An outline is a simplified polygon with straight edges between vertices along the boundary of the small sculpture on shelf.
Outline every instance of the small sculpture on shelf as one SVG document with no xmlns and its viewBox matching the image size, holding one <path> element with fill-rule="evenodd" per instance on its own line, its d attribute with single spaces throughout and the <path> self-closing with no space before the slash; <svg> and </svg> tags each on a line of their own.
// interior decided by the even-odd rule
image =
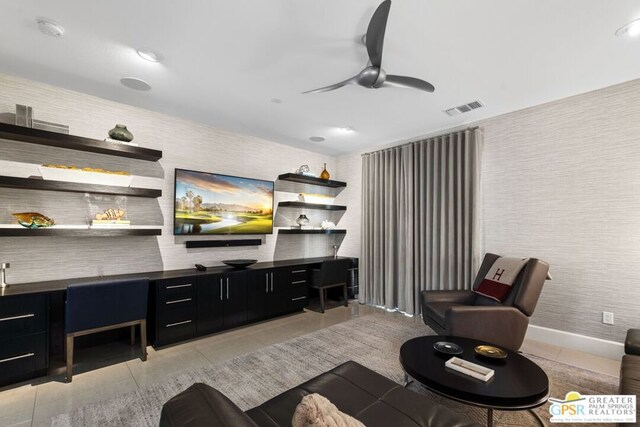
<svg viewBox="0 0 640 427">
<path fill-rule="evenodd" d="M 296 220 L 296 223 L 301 227 L 308 225 L 310 221 L 306 215 L 305 214 L 301 214 Z"/>
<path fill-rule="evenodd" d="M 52 219 L 46 216 L 36 212 L 25 212 L 23 213 L 12 213 L 12 216 L 14 216 L 19 224 L 24 227 L 31 229 L 44 228 L 54 226 L 56 222 Z"/>
<path fill-rule="evenodd" d="M 331 230 L 335 229 L 336 225 L 332 221 L 324 220 L 323 222 L 322 220 L 321 226 L 323 230 Z"/>
<path fill-rule="evenodd" d="M 134 138 L 133 134 L 129 131 L 125 125 L 121 124 L 116 124 L 114 128 L 109 131 L 108 134 L 111 139 L 116 141 L 127 142 L 131 142 Z"/>
<path fill-rule="evenodd" d="M 310 170 L 308 165 L 304 164 L 305 165 L 301 165 L 296 171 L 296 173 L 301 175 L 309 173 L 309 169 Z"/>
<path fill-rule="evenodd" d="M 298 198 L 296 199 L 300 202 L 303 202 L 304 204 L 305 200 L 305 196 L 301 193 L 299 195 L 298 193 Z"/>
<path fill-rule="evenodd" d="M 96 214 L 95 219 L 98 220 L 106 220 L 117 221 L 122 219 L 125 215 L 125 211 L 121 209 L 116 209 L 110 208 L 101 213 Z"/>
<path fill-rule="evenodd" d="M 95 214 L 95 220 L 92 220 L 91 227 L 94 228 L 130 228 L 130 221 L 123 219 L 125 215 L 125 210 L 118 208 L 117 209 L 109 208 L 103 212 Z"/>
</svg>

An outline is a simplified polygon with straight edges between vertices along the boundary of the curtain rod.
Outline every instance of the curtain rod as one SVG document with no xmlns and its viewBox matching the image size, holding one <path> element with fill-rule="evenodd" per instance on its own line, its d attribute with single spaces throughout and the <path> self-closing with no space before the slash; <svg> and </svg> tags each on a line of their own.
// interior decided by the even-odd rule
<svg viewBox="0 0 640 427">
<path fill-rule="evenodd" d="M 409 145 L 422 141 L 430 139 L 442 137 L 450 134 L 455 132 L 470 131 L 476 130 L 480 126 L 473 126 L 469 127 L 455 131 L 455 130 L 445 133 L 420 139 L 410 141 L 402 144 L 389 147 L 361 154 L 361 157 L 364 156 L 393 149 L 394 149 Z"/>
</svg>

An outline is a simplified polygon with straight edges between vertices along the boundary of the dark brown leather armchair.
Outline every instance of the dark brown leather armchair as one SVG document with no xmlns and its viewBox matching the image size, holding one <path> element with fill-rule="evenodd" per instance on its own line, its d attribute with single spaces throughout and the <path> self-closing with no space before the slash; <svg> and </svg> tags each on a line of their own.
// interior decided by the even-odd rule
<svg viewBox="0 0 640 427">
<path fill-rule="evenodd" d="M 489 342 L 501 347 L 516 351 L 521 347 L 529 322 L 529 317 L 533 314 L 544 283 L 548 276 L 549 264 L 538 259 L 531 258 L 519 273 L 505 302 L 499 302 L 470 291 L 422 291 L 421 296 L 422 315 L 424 323 L 439 334 L 466 337 Z M 499 255 L 487 253 L 474 282 L 473 289 L 477 288 Z"/>
</svg>

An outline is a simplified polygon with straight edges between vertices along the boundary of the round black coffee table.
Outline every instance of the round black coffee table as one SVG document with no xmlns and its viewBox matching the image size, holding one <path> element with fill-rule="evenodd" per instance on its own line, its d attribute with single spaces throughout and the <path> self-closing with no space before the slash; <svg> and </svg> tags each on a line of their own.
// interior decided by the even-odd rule
<svg viewBox="0 0 640 427">
<path fill-rule="evenodd" d="M 540 367 L 527 358 L 515 352 L 507 350 L 508 356 L 504 359 L 492 359 L 477 355 L 474 350 L 476 346 L 488 343 L 466 338 L 447 336 L 424 336 L 407 341 L 400 348 L 400 362 L 405 372 L 405 386 L 410 382 L 409 377 L 414 379 L 430 390 L 444 396 L 463 403 L 487 408 L 487 426 L 493 426 L 493 410 L 528 410 L 543 405 L 549 397 L 549 384 L 547 375 Z M 456 357 L 493 369 L 496 374 L 487 383 L 445 367 L 445 362 L 454 356 L 439 353 L 432 347 L 438 341 L 448 341 L 459 345 L 464 352 Z M 540 423 L 544 425 L 537 415 L 531 411 Z"/>
</svg>

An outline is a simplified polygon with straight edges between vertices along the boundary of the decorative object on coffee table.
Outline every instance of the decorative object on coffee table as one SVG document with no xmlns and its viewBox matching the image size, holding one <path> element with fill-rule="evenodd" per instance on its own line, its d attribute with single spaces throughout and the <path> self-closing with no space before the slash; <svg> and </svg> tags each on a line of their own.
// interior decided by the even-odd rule
<svg viewBox="0 0 640 427">
<path fill-rule="evenodd" d="M 129 131 L 125 125 L 120 124 L 116 124 L 114 128 L 109 131 L 108 134 L 110 138 L 118 141 L 131 142 L 134 138 L 133 134 Z"/>
<path fill-rule="evenodd" d="M 300 227 L 308 225 L 310 221 L 306 215 L 305 214 L 301 214 L 296 220 L 296 222 Z"/>
<path fill-rule="evenodd" d="M 445 341 L 438 341 L 432 346 L 435 350 L 441 353 L 449 355 L 457 355 L 463 353 L 463 349 L 458 345 L 454 343 Z"/>
<path fill-rule="evenodd" d="M 457 401 L 487 409 L 487 426 L 493 426 L 493 409 L 512 411 L 533 409 L 546 403 L 549 396 L 549 381 L 545 372 L 531 360 L 514 351 L 505 350 L 509 358 L 502 360 L 495 360 L 484 358 L 475 353 L 474 348 L 480 345 L 491 345 L 491 344 L 473 339 L 453 336 L 423 336 L 406 341 L 400 348 L 400 363 L 405 372 L 405 385 L 409 385 L 411 377 L 433 392 Z M 444 340 L 458 344 L 464 352 L 458 358 L 493 369 L 495 374 L 491 381 L 486 383 L 470 377 L 459 375 L 446 368 L 445 364 L 449 358 L 445 357 L 433 350 L 434 343 Z M 544 424 L 533 411 L 529 411 L 543 426 Z"/>
<path fill-rule="evenodd" d="M 33 229 L 50 227 L 55 225 L 55 221 L 52 219 L 42 214 L 35 212 L 25 212 L 23 213 L 12 213 L 12 216 L 14 216 L 19 224 L 23 227 Z"/>
<path fill-rule="evenodd" d="M 235 259 L 233 260 L 223 260 L 222 262 L 226 265 L 236 268 L 240 269 L 245 268 L 251 265 L 256 263 L 258 261 L 255 259 Z"/>
<path fill-rule="evenodd" d="M 327 180 L 331 179 L 330 178 L 330 175 L 326 168 L 326 163 L 324 163 L 323 170 L 320 175 L 320 179 Z"/>
<path fill-rule="evenodd" d="M 508 353 L 501 349 L 497 347 L 486 345 L 475 346 L 474 350 L 477 354 L 486 357 L 496 359 L 503 359 L 507 357 Z"/>
</svg>

